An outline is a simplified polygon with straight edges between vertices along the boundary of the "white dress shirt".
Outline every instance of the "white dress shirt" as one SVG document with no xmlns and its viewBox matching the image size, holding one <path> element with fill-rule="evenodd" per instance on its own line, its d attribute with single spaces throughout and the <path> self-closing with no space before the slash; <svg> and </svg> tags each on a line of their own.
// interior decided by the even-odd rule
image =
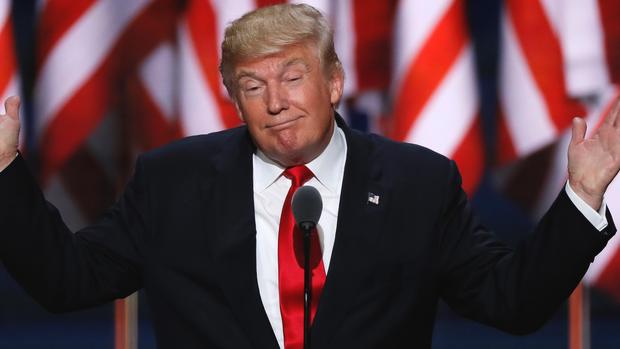
<svg viewBox="0 0 620 349">
<path fill-rule="evenodd" d="M 257 281 L 262 302 L 280 347 L 284 348 L 283 326 L 280 310 L 278 276 L 278 234 L 281 213 L 285 198 L 291 186 L 291 180 L 282 175 L 285 169 L 268 158 L 259 149 L 253 158 L 253 185 L 255 216 L 257 233 L 256 242 Z M 314 186 L 319 192 L 323 201 L 323 209 L 317 227 L 322 250 L 322 257 L 326 273 L 328 272 L 335 236 L 339 204 L 347 150 L 346 141 L 342 130 L 334 125 L 334 132 L 330 141 L 325 150 L 316 158 L 306 165 L 313 173 L 315 177 L 309 180 L 305 185 Z"/>
</svg>

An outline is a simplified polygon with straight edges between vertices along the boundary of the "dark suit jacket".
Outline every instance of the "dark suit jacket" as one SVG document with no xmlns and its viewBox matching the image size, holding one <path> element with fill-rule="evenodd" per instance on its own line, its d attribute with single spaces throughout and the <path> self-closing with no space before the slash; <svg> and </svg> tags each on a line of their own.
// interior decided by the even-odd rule
<svg viewBox="0 0 620 349">
<path fill-rule="evenodd" d="M 261 303 L 256 279 L 255 234 L 252 182 L 252 154 L 255 149 L 245 126 L 209 135 L 188 138 L 142 156 L 138 161 L 134 177 L 119 200 L 98 223 L 75 234 L 70 233 L 53 207 L 46 202 L 20 157 L 0 175 L 0 223 L 0 255 L 8 270 L 36 300 L 52 311 L 65 311 L 103 303 L 145 288 L 160 348 L 273 348 L 278 346 Z M 393 142 L 377 136 L 361 134 L 348 129 L 338 120 L 346 135 L 348 148 L 335 243 L 329 271 L 312 330 L 313 348 L 429 348 L 437 303 L 440 296 L 459 314 L 513 333 L 525 333 L 537 329 L 567 297 L 615 230 L 612 222 L 603 234 L 594 229 L 562 192 L 535 231 L 512 251 L 479 224 L 472 214 L 454 163 L 420 146 Z M 381 196 L 377 205 L 368 202 L 368 192 Z"/>
</svg>

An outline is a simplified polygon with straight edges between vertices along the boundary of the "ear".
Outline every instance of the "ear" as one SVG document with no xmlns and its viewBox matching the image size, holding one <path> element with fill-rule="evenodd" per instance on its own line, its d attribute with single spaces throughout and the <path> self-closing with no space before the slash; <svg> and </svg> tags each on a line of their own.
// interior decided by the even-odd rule
<svg viewBox="0 0 620 349">
<path fill-rule="evenodd" d="M 242 110 L 237 98 L 235 97 L 232 101 L 232 102 L 234 105 L 237 115 L 242 122 L 245 122 L 245 119 L 244 119 Z"/>
<path fill-rule="evenodd" d="M 337 69 L 333 72 L 329 82 L 330 94 L 330 101 L 333 106 L 336 106 L 339 102 L 341 98 L 343 93 L 344 83 L 344 73 L 341 68 Z"/>
</svg>

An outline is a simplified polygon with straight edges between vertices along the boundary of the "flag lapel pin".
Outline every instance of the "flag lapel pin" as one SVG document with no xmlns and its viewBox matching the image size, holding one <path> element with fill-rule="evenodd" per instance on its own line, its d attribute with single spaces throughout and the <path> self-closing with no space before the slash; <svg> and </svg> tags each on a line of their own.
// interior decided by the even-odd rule
<svg viewBox="0 0 620 349">
<path fill-rule="evenodd" d="M 368 192 L 368 203 L 371 203 L 375 205 L 379 205 L 379 202 L 380 196 L 371 192 Z"/>
</svg>

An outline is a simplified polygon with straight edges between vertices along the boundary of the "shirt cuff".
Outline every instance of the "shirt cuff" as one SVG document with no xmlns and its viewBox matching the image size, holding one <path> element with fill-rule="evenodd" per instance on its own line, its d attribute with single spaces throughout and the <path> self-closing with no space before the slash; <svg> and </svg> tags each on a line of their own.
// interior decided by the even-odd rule
<svg viewBox="0 0 620 349">
<path fill-rule="evenodd" d="M 571 187 L 568 181 L 565 186 L 565 190 L 568 196 L 571 201 L 576 207 L 584 216 L 597 230 L 602 231 L 608 226 L 608 222 L 605 214 L 606 212 L 606 203 L 604 199 L 598 212 L 596 211 L 575 193 Z"/>
<path fill-rule="evenodd" d="M 14 158 L 11 162 L 9 162 L 5 168 L 1 169 L 0 168 L 0 173 L 2 173 L 5 169 L 9 167 L 14 160 L 18 157 L 19 153 L 16 153 L 15 157 Z"/>
</svg>

